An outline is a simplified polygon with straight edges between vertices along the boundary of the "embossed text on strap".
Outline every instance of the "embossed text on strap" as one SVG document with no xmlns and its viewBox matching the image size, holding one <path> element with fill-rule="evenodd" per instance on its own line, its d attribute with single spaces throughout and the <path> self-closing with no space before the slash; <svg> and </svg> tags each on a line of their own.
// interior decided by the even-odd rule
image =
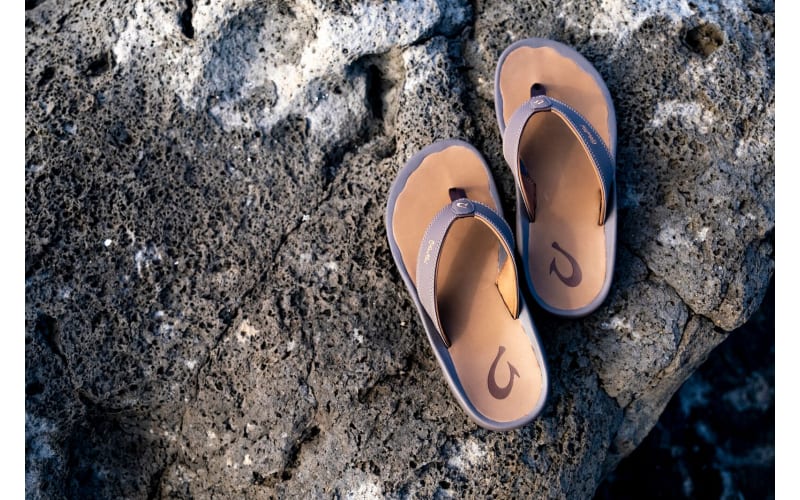
<svg viewBox="0 0 800 500">
<path fill-rule="evenodd" d="M 511 168 L 518 186 L 522 186 L 521 175 L 520 144 L 525 127 L 534 114 L 541 112 L 553 112 L 567 124 L 584 147 L 596 170 L 601 186 L 601 204 L 599 210 L 599 224 L 604 224 L 609 209 L 608 202 L 612 197 L 615 163 L 612 155 L 599 133 L 582 115 L 569 105 L 549 96 L 543 95 L 536 95 L 517 109 L 509 120 L 503 135 L 503 151 L 506 161 Z M 535 209 L 534 200 L 529 200 L 525 189 L 521 189 L 525 205 L 532 220 L 535 216 Z M 528 165 L 528 169 L 536 167 Z"/>
<path fill-rule="evenodd" d="M 514 287 L 498 286 L 498 290 L 512 316 L 516 318 L 520 311 L 519 295 L 516 265 L 513 254 L 513 232 L 503 218 L 489 207 L 479 202 L 465 198 L 460 198 L 447 205 L 435 215 L 426 231 L 421 242 L 417 261 L 416 282 L 419 299 L 424 309 L 435 325 L 448 348 L 450 344 L 441 324 L 436 297 L 436 273 L 443 244 L 451 225 L 459 218 L 472 217 L 486 224 L 497 237 L 507 255 L 506 265 L 503 269 L 510 265 L 513 272 Z"/>
</svg>

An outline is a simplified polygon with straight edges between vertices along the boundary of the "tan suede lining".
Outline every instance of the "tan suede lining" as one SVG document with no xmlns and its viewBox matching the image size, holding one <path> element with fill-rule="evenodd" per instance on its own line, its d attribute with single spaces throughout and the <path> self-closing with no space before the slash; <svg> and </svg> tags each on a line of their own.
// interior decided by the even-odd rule
<svg viewBox="0 0 800 500">
<path fill-rule="evenodd" d="M 498 274 L 498 238 L 483 222 L 470 218 L 454 221 L 443 245 L 437 276 L 437 293 L 440 317 L 445 332 L 451 342 L 449 350 L 460 381 L 473 405 L 485 416 L 499 422 L 507 422 L 521 418 L 530 413 L 539 400 L 542 389 L 542 375 L 530 342 L 519 320 L 512 317 L 499 291 L 506 295 L 511 285 L 516 292 L 518 284 L 509 282 L 509 272 L 506 265 Z M 415 279 L 417 254 L 422 237 L 434 215 L 450 202 L 448 190 L 453 187 L 465 189 L 467 197 L 496 209 L 489 187 L 489 179 L 480 159 L 469 149 L 459 146 L 451 146 L 443 151 L 428 156 L 409 178 L 395 205 L 392 230 L 408 272 Z M 491 396 L 488 383 L 493 362 L 495 366 L 493 379 L 497 386 L 505 389 L 513 378 L 513 384 L 507 396 L 501 399 Z"/>
<path fill-rule="evenodd" d="M 510 314 L 515 318 L 519 315 L 519 296 L 518 283 L 519 277 L 515 271 L 514 260 L 513 256 L 514 248 L 513 247 L 507 252 L 508 256 L 505 261 L 495 283 L 503 299 Z"/>
<path fill-rule="evenodd" d="M 605 279 L 607 258 L 604 227 L 598 224 L 598 215 L 601 208 L 601 183 L 585 149 L 569 127 L 554 113 L 541 113 L 534 116 L 525 127 L 520 147 L 520 157 L 532 182 L 525 182 L 526 196 L 531 203 L 535 199 L 535 220 L 531 225 L 527 259 L 534 288 L 541 299 L 552 307 L 568 310 L 577 309 L 588 304 L 601 292 Z M 503 100 L 503 115 L 507 121 L 518 107 L 530 98 L 530 88 L 535 82 L 544 85 L 547 94 L 573 107 L 587 119 L 609 146 L 608 111 L 606 101 L 596 81 L 573 61 L 549 47 L 538 48 L 520 47 L 508 55 L 501 69 L 500 90 Z M 574 258 L 575 267 L 567 256 Z"/>
</svg>

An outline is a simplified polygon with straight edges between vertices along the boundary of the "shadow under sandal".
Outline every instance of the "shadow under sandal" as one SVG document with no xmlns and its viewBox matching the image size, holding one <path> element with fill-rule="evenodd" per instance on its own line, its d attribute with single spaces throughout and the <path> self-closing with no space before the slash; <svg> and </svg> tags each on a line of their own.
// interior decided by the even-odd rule
<svg viewBox="0 0 800 500">
<path fill-rule="evenodd" d="M 540 413 L 546 399 L 548 383 L 543 353 L 529 311 L 520 292 L 513 250 L 513 232 L 502 217 L 500 200 L 489 170 L 480 154 L 467 143 L 451 140 L 430 145 L 412 157 L 399 173 L 391 188 L 386 215 L 387 235 L 395 262 L 418 309 L 430 343 L 452 392 L 466 413 L 481 426 L 493 430 L 509 430 L 528 423 Z"/>
<path fill-rule="evenodd" d="M 598 308 L 608 294 L 614 270 L 617 222 L 615 172 L 616 122 L 614 108 L 607 87 L 594 67 L 576 51 L 565 45 L 551 40 L 532 38 L 514 43 L 503 52 L 498 63 L 495 79 L 495 100 L 497 119 L 502 134 L 504 156 L 514 175 L 517 188 L 517 240 L 528 285 L 535 300 L 547 311 L 566 317 L 581 317 Z"/>
</svg>

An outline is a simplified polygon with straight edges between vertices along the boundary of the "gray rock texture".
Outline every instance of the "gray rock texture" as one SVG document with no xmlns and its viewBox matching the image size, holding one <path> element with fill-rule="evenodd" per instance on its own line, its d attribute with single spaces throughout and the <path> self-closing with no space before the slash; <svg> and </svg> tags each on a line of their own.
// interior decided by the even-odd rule
<svg viewBox="0 0 800 500">
<path fill-rule="evenodd" d="M 660 498 L 683 499 L 706 498 L 775 498 L 775 297 L 773 280 L 760 307 L 743 326 L 732 332 L 724 342 L 711 352 L 707 360 L 681 387 L 670 401 L 656 425 L 635 451 L 621 462 L 596 491 L 594 500 L 612 500 L 622 498 Z"/>
<path fill-rule="evenodd" d="M 26 495 L 30 498 L 78 498 L 459 497 L 589 498 L 604 476 L 642 441 L 675 391 L 715 346 L 758 308 L 774 267 L 774 8 L 771 2 L 733 0 L 719 4 L 620 0 L 595 2 L 337 1 L 172 0 L 124 2 L 26 0 Z M 486 154 L 512 217 L 513 181 L 503 162 L 491 95 L 496 58 L 509 43 L 530 36 L 554 38 L 576 47 L 598 68 L 613 93 L 619 126 L 618 172 L 621 216 L 617 272 L 610 296 L 597 313 L 576 322 L 535 314 L 551 368 L 552 396 L 541 419 L 513 433 L 490 433 L 471 423 L 450 396 L 388 249 L 382 222 L 387 191 L 398 169 L 411 154 L 435 139 L 457 137 L 470 141 Z"/>
</svg>

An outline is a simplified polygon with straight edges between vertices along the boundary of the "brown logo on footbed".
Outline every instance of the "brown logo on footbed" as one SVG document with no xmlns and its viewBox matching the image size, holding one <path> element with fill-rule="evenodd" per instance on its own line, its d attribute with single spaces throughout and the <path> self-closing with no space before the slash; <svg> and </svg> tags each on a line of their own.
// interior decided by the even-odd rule
<svg viewBox="0 0 800 500">
<path fill-rule="evenodd" d="M 519 377 L 520 375 L 514 366 L 509 362 L 507 362 L 510 372 L 509 380 L 505 387 L 499 387 L 495 380 L 495 372 L 498 362 L 505 351 L 505 347 L 501 345 L 499 348 L 498 353 L 492 364 L 487 378 L 489 391 L 492 396 L 497 399 L 505 399 L 511 392 L 513 385 L 515 376 Z"/>
<path fill-rule="evenodd" d="M 550 274 L 555 273 L 560 280 L 568 287 L 576 287 L 581 283 L 582 275 L 580 267 L 575 259 L 555 242 L 553 242 L 552 247 L 567 258 L 572 268 L 570 276 L 564 276 L 558 269 L 556 265 L 556 261 L 555 257 L 551 262 L 549 270 Z"/>
</svg>

